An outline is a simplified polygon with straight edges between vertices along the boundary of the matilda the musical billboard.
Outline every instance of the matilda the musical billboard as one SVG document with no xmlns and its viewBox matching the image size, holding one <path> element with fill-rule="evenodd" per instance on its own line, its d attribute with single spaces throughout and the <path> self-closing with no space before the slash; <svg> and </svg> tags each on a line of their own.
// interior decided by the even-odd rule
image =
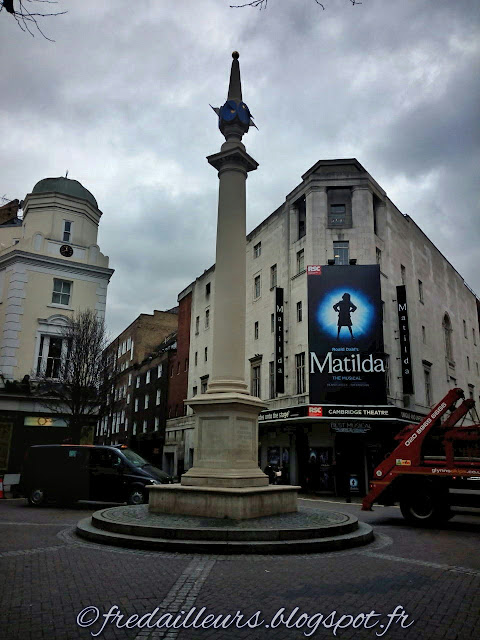
<svg viewBox="0 0 480 640">
<path fill-rule="evenodd" d="M 378 265 L 352 266 L 340 265 L 324 266 L 308 266 L 309 369 L 310 403 L 354 404 L 363 405 L 386 403 L 382 308 L 380 289 L 380 273 Z"/>
</svg>

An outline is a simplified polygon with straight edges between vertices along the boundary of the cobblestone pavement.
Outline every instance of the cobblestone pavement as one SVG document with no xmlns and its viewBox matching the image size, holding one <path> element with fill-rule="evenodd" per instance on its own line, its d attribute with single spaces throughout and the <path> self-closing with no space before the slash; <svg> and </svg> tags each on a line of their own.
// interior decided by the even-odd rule
<svg viewBox="0 0 480 640">
<path fill-rule="evenodd" d="M 74 509 L 28 508 L 22 500 L 0 500 L 0 639 L 5 640 L 32 640 L 37 638 L 72 640 L 93 638 L 130 640 L 199 640 L 208 639 L 299 640 L 303 638 L 360 638 L 473 640 L 480 635 L 480 517 L 461 514 L 440 529 L 414 529 L 405 524 L 397 508 L 377 508 L 372 512 L 359 512 L 359 505 L 312 499 L 301 501 L 303 507 L 354 514 L 374 527 L 376 541 L 367 547 L 323 554 L 280 556 L 250 556 L 190 555 L 121 549 L 82 541 L 73 533 L 75 522 L 101 507 L 87 504 Z M 77 617 L 81 611 L 84 626 L 77 625 Z M 161 628 L 153 627 L 157 620 L 164 624 Z M 96 617 L 98 608 L 98 620 L 87 626 Z M 108 621 L 103 615 L 111 611 Z"/>
</svg>

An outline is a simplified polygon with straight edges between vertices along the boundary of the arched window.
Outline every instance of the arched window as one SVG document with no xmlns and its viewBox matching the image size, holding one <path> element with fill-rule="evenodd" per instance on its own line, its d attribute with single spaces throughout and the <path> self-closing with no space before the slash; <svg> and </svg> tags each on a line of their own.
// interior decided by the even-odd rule
<svg viewBox="0 0 480 640">
<path fill-rule="evenodd" d="M 442 325 L 444 333 L 445 347 L 446 356 L 448 360 L 453 361 L 452 339 L 451 338 L 452 331 L 452 327 L 450 319 L 447 313 L 444 316 Z"/>
</svg>

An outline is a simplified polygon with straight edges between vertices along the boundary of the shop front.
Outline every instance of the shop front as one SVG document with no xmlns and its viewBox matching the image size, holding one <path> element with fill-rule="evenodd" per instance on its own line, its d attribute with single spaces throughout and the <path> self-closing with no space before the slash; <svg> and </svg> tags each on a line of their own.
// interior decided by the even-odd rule
<svg viewBox="0 0 480 640">
<path fill-rule="evenodd" d="M 395 447 L 395 436 L 405 425 L 419 422 L 423 416 L 418 413 L 391 406 L 311 405 L 303 405 L 273 411 L 265 410 L 259 415 L 260 467 L 264 469 L 269 466 L 282 469 L 282 482 L 301 485 L 304 491 L 319 494 L 343 496 L 366 495 L 375 468 Z"/>
</svg>

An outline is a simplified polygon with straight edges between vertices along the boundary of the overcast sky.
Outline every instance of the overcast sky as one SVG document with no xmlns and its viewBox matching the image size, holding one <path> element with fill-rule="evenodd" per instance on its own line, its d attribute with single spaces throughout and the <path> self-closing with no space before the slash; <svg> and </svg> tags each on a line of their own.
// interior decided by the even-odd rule
<svg viewBox="0 0 480 640">
<path fill-rule="evenodd" d="M 68 14 L 43 20 L 41 26 L 54 43 L 22 33 L 7 13 L 0 14 L 1 93 L 0 108 L 0 196 L 23 199 L 39 179 L 68 174 L 93 192 L 103 213 L 98 242 L 115 271 L 107 294 L 107 323 L 114 337 L 141 313 L 175 306 L 178 293 L 214 262 L 218 179 L 204 157 L 218 151 L 223 140 L 209 104 L 220 106 L 226 99 L 232 50 L 239 50 L 244 99 L 259 125 L 243 138 L 248 151 L 261 165 L 247 180 L 247 228 L 248 232 L 279 206 L 305 173 L 318 159 L 356 157 L 404 214 L 410 215 L 475 290 L 480 293 L 479 169 L 480 165 L 480 3 L 476 0 L 366 0 L 354 8 L 348 0 L 324 0 L 325 11 L 312 0 L 269 0 L 267 10 L 228 8 L 232 0 L 103 0 L 60 0 L 58 9 L 68 9 Z"/>
</svg>

